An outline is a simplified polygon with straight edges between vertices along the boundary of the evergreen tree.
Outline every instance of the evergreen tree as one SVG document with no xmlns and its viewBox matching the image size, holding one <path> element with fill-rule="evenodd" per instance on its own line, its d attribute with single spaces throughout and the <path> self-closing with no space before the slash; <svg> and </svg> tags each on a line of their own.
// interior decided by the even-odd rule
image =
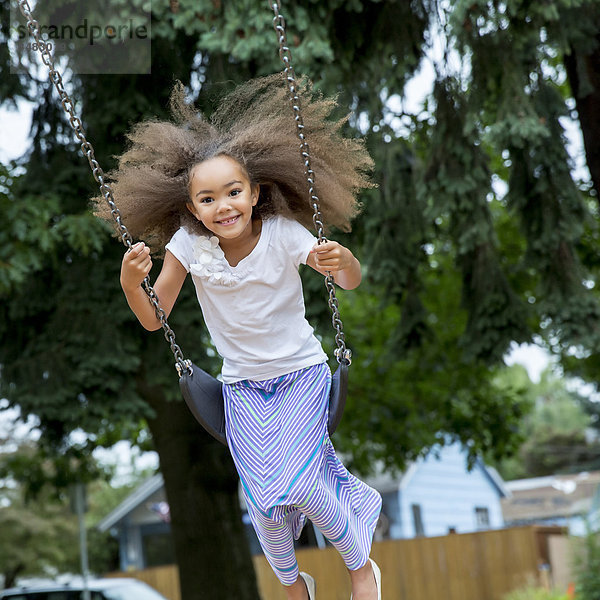
<svg viewBox="0 0 600 600">
<path fill-rule="evenodd" d="M 349 241 L 365 265 L 365 285 L 342 299 L 348 315 L 348 338 L 355 351 L 349 407 L 336 444 L 364 465 L 377 456 L 396 466 L 428 449 L 433 444 L 459 438 L 472 453 L 494 451 L 499 457 L 515 449 L 517 424 L 527 406 L 522 393 L 499 386 L 493 378 L 511 342 L 541 339 L 572 368 L 594 381 L 598 379 L 598 300 L 594 285 L 598 267 L 596 150 L 598 113 L 591 108 L 598 93 L 596 73 L 600 8 L 595 0 L 532 2 L 401 0 L 291 0 L 282 4 L 295 63 L 326 93 L 338 92 L 342 110 L 353 109 L 347 133 L 364 135 L 375 159 L 378 188 L 364 197 L 365 210 Z M 130 316 L 117 284 L 122 249 L 108 239 L 108 231 L 83 211 L 91 181 L 67 136 L 68 129 L 49 85 L 17 75 L 0 79 L 0 98 L 7 103 L 23 95 L 36 100 L 33 149 L 24 162 L 26 173 L 0 172 L 0 335 L 1 393 L 26 413 L 39 416 L 46 444 L 67 454 L 136 435 L 147 421 L 160 457 L 173 518 L 174 537 L 185 599 L 199 598 L 199 589 L 214 598 L 256 598 L 251 563 L 243 540 L 233 469 L 225 451 L 199 430 L 178 398 L 168 349 L 159 335 L 144 334 Z M 75 76 L 72 89 L 104 169 L 122 148 L 128 124 L 148 115 L 163 115 L 173 78 L 201 84 L 200 106 L 208 111 L 215 91 L 240 80 L 279 69 L 271 15 L 262 2 L 201 0 L 178 1 L 153 6 L 152 76 Z M 217 369 L 189 286 L 172 316 L 179 343 L 208 369 Z M 561 120 L 572 114 L 570 97 L 579 109 L 592 181 L 585 186 L 573 181 Z M 434 63 L 435 85 L 420 114 L 407 114 L 400 99 L 405 85 L 423 63 Z M 326 304 L 314 295 L 323 283 L 307 275 L 308 313 L 317 320 L 326 319 Z M 85 449 L 69 447 L 69 433 L 79 427 L 88 433 Z M 3 10 L 2 36 L 7 37 L 7 10 Z M 9 56 L 4 52 L 0 71 L 7 73 Z M 327 341 L 330 329 L 319 329 Z"/>
</svg>

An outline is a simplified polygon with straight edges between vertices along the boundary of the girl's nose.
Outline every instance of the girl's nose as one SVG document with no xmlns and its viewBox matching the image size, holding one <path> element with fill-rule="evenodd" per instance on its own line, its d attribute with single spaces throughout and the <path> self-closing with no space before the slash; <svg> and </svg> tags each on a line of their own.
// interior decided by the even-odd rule
<svg viewBox="0 0 600 600">
<path fill-rule="evenodd" d="M 217 212 L 221 213 L 222 212 L 226 212 L 230 210 L 231 208 L 231 204 L 228 197 L 223 199 L 219 200 L 217 208 Z"/>
</svg>

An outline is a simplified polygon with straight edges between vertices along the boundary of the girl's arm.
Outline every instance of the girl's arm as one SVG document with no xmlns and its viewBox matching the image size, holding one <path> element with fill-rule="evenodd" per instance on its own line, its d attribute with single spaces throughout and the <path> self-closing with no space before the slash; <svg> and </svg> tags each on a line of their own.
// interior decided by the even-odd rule
<svg viewBox="0 0 600 600">
<path fill-rule="evenodd" d="M 138 242 L 129 250 L 125 253 L 122 263 L 120 282 L 130 307 L 144 328 L 150 331 L 159 329 L 161 324 L 148 297 L 141 284 L 150 271 L 152 264 L 149 248 L 142 242 Z M 187 273 L 182 264 L 167 250 L 161 271 L 153 287 L 160 301 L 160 305 L 168 317 L 179 294 Z"/>
<path fill-rule="evenodd" d="M 359 262 L 354 256 L 351 251 L 337 242 L 330 240 L 322 244 L 315 245 L 309 254 L 307 260 L 308 265 L 323 275 L 327 272 L 331 273 L 337 285 L 344 289 L 349 290 L 357 288 L 361 281 L 361 267 Z"/>
</svg>

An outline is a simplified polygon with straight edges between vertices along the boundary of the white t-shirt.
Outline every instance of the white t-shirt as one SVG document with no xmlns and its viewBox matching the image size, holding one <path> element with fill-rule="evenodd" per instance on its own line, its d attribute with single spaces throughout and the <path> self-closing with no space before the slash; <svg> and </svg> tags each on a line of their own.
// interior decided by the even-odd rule
<svg viewBox="0 0 600 600">
<path fill-rule="evenodd" d="M 223 357 L 222 376 L 224 383 L 231 383 L 244 379 L 261 380 L 274 378 L 299 369 L 326 361 L 327 357 L 305 316 L 302 288 L 298 267 L 306 262 L 309 252 L 316 242 L 316 238 L 296 221 L 277 216 L 263 221 L 259 241 L 250 254 L 233 267 L 229 265 L 218 243 L 218 238 L 192 233 L 183 228 L 178 230 L 166 247 L 191 274 L 206 325 L 219 354 Z"/>
</svg>

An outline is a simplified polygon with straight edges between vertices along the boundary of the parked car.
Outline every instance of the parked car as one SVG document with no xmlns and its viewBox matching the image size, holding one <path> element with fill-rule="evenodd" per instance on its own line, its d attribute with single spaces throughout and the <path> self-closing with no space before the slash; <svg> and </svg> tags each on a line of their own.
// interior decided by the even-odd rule
<svg viewBox="0 0 600 600">
<path fill-rule="evenodd" d="M 163 596 L 149 586 L 142 582 L 131 578 L 104 578 L 100 579 L 90 579 L 87 586 L 90 591 L 90 600 L 166 600 Z M 0 591 L 0 600 L 84 600 L 83 590 L 84 586 L 80 579 L 65 584 L 57 583 L 25 585 Z"/>
</svg>

